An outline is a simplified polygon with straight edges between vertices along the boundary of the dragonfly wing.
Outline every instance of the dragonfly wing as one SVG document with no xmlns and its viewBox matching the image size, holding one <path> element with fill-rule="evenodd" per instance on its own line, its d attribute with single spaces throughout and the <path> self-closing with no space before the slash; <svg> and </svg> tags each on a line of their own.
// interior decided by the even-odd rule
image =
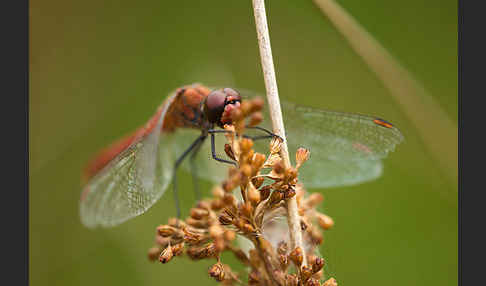
<svg viewBox="0 0 486 286">
<path fill-rule="evenodd" d="M 168 108 L 174 99 L 173 95 L 161 106 L 152 122 L 151 131 L 137 137 L 133 141 L 129 146 L 108 163 L 105 167 L 89 180 L 83 190 L 80 203 L 80 215 L 82 223 L 88 227 L 94 227 L 98 226 L 107 227 L 114 226 L 143 213 L 155 203 L 164 193 L 169 183 L 173 171 L 171 145 L 170 140 L 165 140 L 166 134 L 161 132 L 165 115 Z"/>
<path fill-rule="evenodd" d="M 308 148 L 311 152 L 309 161 L 304 164 L 299 172 L 301 181 L 308 187 L 312 188 L 346 186 L 352 185 L 375 179 L 382 174 L 382 159 L 403 140 L 403 136 L 397 128 L 385 121 L 368 116 L 330 111 L 300 106 L 284 101 L 281 103 L 289 150 L 292 160 L 298 147 Z M 271 128 L 268 112 L 266 113 L 264 124 Z"/>
</svg>

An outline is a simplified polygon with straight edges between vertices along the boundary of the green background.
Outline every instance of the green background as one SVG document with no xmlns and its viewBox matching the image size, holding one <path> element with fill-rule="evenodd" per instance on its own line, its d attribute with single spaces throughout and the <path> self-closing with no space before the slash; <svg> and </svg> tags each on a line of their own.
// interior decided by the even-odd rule
<svg viewBox="0 0 486 286">
<path fill-rule="evenodd" d="M 175 213 L 172 196 L 166 195 L 147 213 L 115 228 L 90 230 L 81 226 L 78 214 L 78 202 L 81 188 L 80 171 L 91 155 L 106 144 L 145 122 L 169 92 L 182 85 L 195 82 L 221 86 L 236 86 L 259 91 L 264 90 L 251 1 L 71 1 L 48 0 L 30 2 L 30 213 L 29 244 L 30 280 L 32 285 L 167 285 L 175 283 L 205 285 L 216 284 L 206 274 L 209 263 L 178 259 L 166 265 L 148 263 L 146 250 L 152 246 L 155 227 Z M 340 285 L 457 285 L 457 179 L 449 178 L 426 148 L 416 129 L 390 94 L 311 1 L 276 0 L 267 2 L 267 11 L 279 89 L 282 98 L 322 108 L 376 115 L 391 121 L 401 129 L 406 139 L 385 161 L 384 175 L 376 181 L 352 187 L 319 190 L 325 197 L 324 211 L 335 219 L 335 227 L 326 233 L 321 252 L 327 261 L 326 272 L 337 279 Z M 427 1 L 341 0 L 341 4 L 417 78 L 457 126 L 457 1 L 431 0 Z M 191 181 L 181 179 L 182 205 L 187 210 L 193 202 Z"/>
</svg>

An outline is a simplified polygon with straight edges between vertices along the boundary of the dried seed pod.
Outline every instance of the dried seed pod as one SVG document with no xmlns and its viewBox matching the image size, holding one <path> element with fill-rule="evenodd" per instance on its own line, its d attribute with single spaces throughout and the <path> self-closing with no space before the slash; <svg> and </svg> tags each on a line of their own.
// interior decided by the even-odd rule
<svg viewBox="0 0 486 286">
<path fill-rule="evenodd" d="M 223 203 L 222 199 L 217 198 L 211 201 L 211 210 L 216 211 L 220 210 L 221 209 L 224 207 L 224 203 Z"/>
<path fill-rule="evenodd" d="M 299 267 L 302 265 L 303 259 L 303 252 L 301 248 L 300 247 L 296 247 L 289 255 L 289 257 L 294 264 Z"/>
<path fill-rule="evenodd" d="M 171 226 L 167 225 L 159 225 L 161 226 L 157 227 L 157 232 L 160 236 L 165 237 L 169 237 L 175 234 L 177 230 L 177 229 Z"/>
<path fill-rule="evenodd" d="M 321 285 L 324 286 L 336 286 L 338 285 L 336 280 L 333 278 L 331 278 L 327 280 Z"/>
<path fill-rule="evenodd" d="M 184 249 L 184 242 L 183 242 L 176 244 L 173 246 L 172 247 L 173 252 L 174 256 L 178 256 L 182 254 Z"/>
<path fill-rule="evenodd" d="M 191 218 L 193 217 L 189 217 L 186 219 L 186 223 L 191 226 L 197 228 L 207 228 L 209 226 L 209 222 L 206 220 L 198 220 Z"/>
<path fill-rule="evenodd" d="M 267 199 L 270 195 L 271 191 L 271 185 L 267 185 L 265 186 L 260 189 L 260 196 L 261 201 L 263 201 Z"/>
<path fill-rule="evenodd" d="M 229 225 L 233 223 L 233 218 L 225 212 L 224 212 L 220 214 L 218 218 L 219 222 L 223 225 Z"/>
<path fill-rule="evenodd" d="M 325 264 L 325 260 L 322 258 L 318 257 L 317 256 L 315 260 L 311 262 L 313 273 L 317 273 L 318 272 L 322 269 Z"/>
<path fill-rule="evenodd" d="M 282 160 L 278 160 L 273 166 L 273 172 L 275 172 L 277 174 L 283 174 L 285 172 L 285 168 Z"/>
<path fill-rule="evenodd" d="M 264 154 L 259 153 L 255 153 L 253 156 L 252 163 L 252 167 L 255 172 L 255 173 L 260 170 L 265 162 L 266 158 Z"/>
<path fill-rule="evenodd" d="M 306 200 L 307 205 L 311 208 L 315 207 L 316 206 L 321 203 L 324 199 L 323 195 L 319 193 L 313 193 L 309 195 L 309 196 Z"/>
<path fill-rule="evenodd" d="M 246 153 L 250 152 L 250 151 L 253 146 L 253 141 L 250 139 L 246 138 L 242 138 L 240 141 L 240 145 L 242 152 L 242 153 Z"/>
<path fill-rule="evenodd" d="M 262 177 L 253 177 L 251 181 L 255 187 L 256 189 L 260 188 L 264 181 L 264 178 Z"/>
<path fill-rule="evenodd" d="M 255 112 L 257 113 L 253 113 L 250 118 L 248 126 L 253 127 L 259 125 L 263 120 L 263 116 L 261 112 Z"/>
<path fill-rule="evenodd" d="M 298 277 L 294 274 L 285 274 L 287 275 L 285 277 L 286 281 L 285 285 L 288 286 L 297 286 L 298 284 Z"/>
<path fill-rule="evenodd" d="M 285 189 L 284 195 L 284 199 L 289 199 L 295 196 L 296 193 L 294 188 L 290 187 L 286 190 Z"/>
<path fill-rule="evenodd" d="M 262 110 L 264 104 L 264 100 L 261 97 L 257 96 L 258 97 L 254 97 L 251 101 L 251 107 L 250 112 L 254 112 Z"/>
<path fill-rule="evenodd" d="M 283 199 L 284 196 L 280 191 L 276 190 L 275 190 L 271 193 L 269 201 L 270 199 L 270 204 L 275 204 L 279 202 Z"/>
<path fill-rule="evenodd" d="M 253 269 L 249 274 L 248 277 L 248 281 L 249 285 L 259 285 L 260 283 L 260 276 L 259 272 Z"/>
<path fill-rule="evenodd" d="M 261 197 L 260 193 L 252 183 L 251 182 L 248 186 L 247 193 L 248 198 L 253 205 L 259 204 Z"/>
<path fill-rule="evenodd" d="M 237 161 L 236 160 L 236 159 L 233 151 L 230 145 L 231 144 L 226 143 L 224 146 L 224 150 L 227 156 L 233 160 Z"/>
<path fill-rule="evenodd" d="M 240 168 L 240 170 L 244 176 L 249 177 L 251 174 L 252 169 L 251 168 L 250 164 L 243 164 Z"/>
<path fill-rule="evenodd" d="M 224 197 L 223 196 L 223 201 L 226 206 L 236 207 L 236 200 L 234 196 L 232 194 L 226 193 Z"/>
<path fill-rule="evenodd" d="M 276 154 L 280 152 L 282 142 L 280 137 L 273 137 L 270 143 L 270 153 L 272 154 Z"/>
<path fill-rule="evenodd" d="M 208 210 L 201 208 L 192 208 L 190 212 L 190 216 L 194 219 L 199 220 L 208 216 L 209 214 Z"/>
<path fill-rule="evenodd" d="M 173 251 L 171 245 L 169 244 L 161 253 L 159 257 L 159 261 L 164 264 L 168 262 L 172 259 L 173 255 Z"/>
<path fill-rule="evenodd" d="M 219 262 L 215 263 L 217 264 L 212 265 L 208 271 L 209 275 L 215 279 L 215 280 L 220 282 L 224 280 L 225 274 L 223 265 Z"/>
<path fill-rule="evenodd" d="M 280 264 L 280 268 L 285 271 L 287 268 L 289 264 L 289 261 L 287 255 L 283 254 L 279 254 L 278 257 L 279 262 Z"/>
<path fill-rule="evenodd" d="M 161 253 L 161 251 L 159 247 L 153 247 L 149 249 L 148 254 L 148 258 L 150 261 L 154 261 L 157 260 Z"/>
<path fill-rule="evenodd" d="M 318 280 L 314 278 L 311 278 L 307 280 L 304 285 L 307 286 L 320 286 L 320 284 Z"/>
<path fill-rule="evenodd" d="M 236 237 L 236 233 L 234 231 L 230 230 L 226 230 L 223 235 L 223 236 L 226 241 L 233 241 Z"/>
<path fill-rule="evenodd" d="M 286 255 L 288 250 L 288 246 L 286 242 L 284 241 L 280 241 L 277 246 L 277 253 L 282 255 Z"/>
<path fill-rule="evenodd" d="M 251 217 L 253 211 L 253 207 L 250 202 L 245 202 L 247 203 L 240 203 L 239 206 L 239 213 L 244 217 L 248 219 Z"/>
<path fill-rule="evenodd" d="M 298 169 L 304 162 L 308 160 L 310 153 L 311 152 L 307 149 L 303 148 L 298 148 L 296 152 L 296 168 Z"/>
<path fill-rule="evenodd" d="M 313 273 L 312 268 L 311 266 L 306 265 L 302 265 L 302 267 L 300 269 L 301 277 L 304 282 L 311 277 Z"/>
<path fill-rule="evenodd" d="M 174 218 L 169 218 L 168 221 L 168 225 L 176 228 L 182 228 L 180 227 L 184 226 L 184 222 L 179 220 L 180 219 Z"/>
<path fill-rule="evenodd" d="M 327 230 L 331 228 L 334 224 L 334 222 L 332 218 L 326 215 L 322 214 L 318 214 L 317 217 L 318 222 L 322 229 Z"/>
</svg>

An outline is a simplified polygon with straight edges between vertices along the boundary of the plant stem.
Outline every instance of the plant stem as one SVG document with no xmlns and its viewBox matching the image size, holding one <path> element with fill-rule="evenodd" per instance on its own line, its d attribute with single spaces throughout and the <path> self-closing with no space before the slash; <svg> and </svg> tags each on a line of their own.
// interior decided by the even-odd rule
<svg viewBox="0 0 486 286">
<path fill-rule="evenodd" d="M 281 154 L 285 168 L 291 167 L 286 139 L 284 126 L 280 104 L 273 61 L 265 9 L 264 0 L 252 0 L 259 47 L 264 78 L 269 109 L 273 127 L 273 132 L 283 138 L 283 142 L 281 148 Z M 307 265 L 305 251 L 303 246 L 302 233 L 300 227 L 300 217 L 298 213 L 298 208 L 296 199 L 294 195 L 286 204 L 287 210 L 287 219 L 290 232 L 290 243 L 292 249 L 299 247 L 302 249 L 304 258 L 303 265 Z"/>
</svg>

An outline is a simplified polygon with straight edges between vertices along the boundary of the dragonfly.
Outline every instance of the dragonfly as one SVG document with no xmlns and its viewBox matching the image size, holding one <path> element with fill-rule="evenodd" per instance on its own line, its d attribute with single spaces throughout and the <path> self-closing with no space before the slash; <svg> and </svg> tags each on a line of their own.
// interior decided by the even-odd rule
<svg viewBox="0 0 486 286">
<path fill-rule="evenodd" d="M 177 194 L 177 169 L 182 166 L 191 172 L 194 185 L 197 186 L 197 177 L 219 183 L 227 170 L 228 164 L 236 163 L 218 152 L 224 144 L 224 136 L 216 136 L 223 132 L 223 125 L 230 123 L 228 114 L 244 100 L 257 94 L 251 91 L 222 88 L 211 89 L 201 84 L 193 84 L 179 88 L 165 99 L 156 112 L 144 125 L 100 151 L 87 165 L 83 174 L 85 184 L 81 192 L 80 205 L 80 217 L 83 224 L 88 227 L 113 227 L 144 213 L 159 200 L 172 182 L 178 217 L 180 217 L 179 201 Z M 299 180 L 308 188 L 324 188 L 353 185 L 376 179 L 382 174 L 383 166 L 382 161 L 404 138 L 399 129 L 387 121 L 376 117 L 331 111 L 298 105 L 290 102 L 281 101 L 289 152 L 294 155 L 299 146 L 311 150 L 311 158 L 299 169 Z M 255 140 L 277 136 L 267 129 L 271 126 L 267 110 L 261 125 L 253 128 L 257 132 L 264 132 L 259 136 L 254 136 Z"/>
</svg>

